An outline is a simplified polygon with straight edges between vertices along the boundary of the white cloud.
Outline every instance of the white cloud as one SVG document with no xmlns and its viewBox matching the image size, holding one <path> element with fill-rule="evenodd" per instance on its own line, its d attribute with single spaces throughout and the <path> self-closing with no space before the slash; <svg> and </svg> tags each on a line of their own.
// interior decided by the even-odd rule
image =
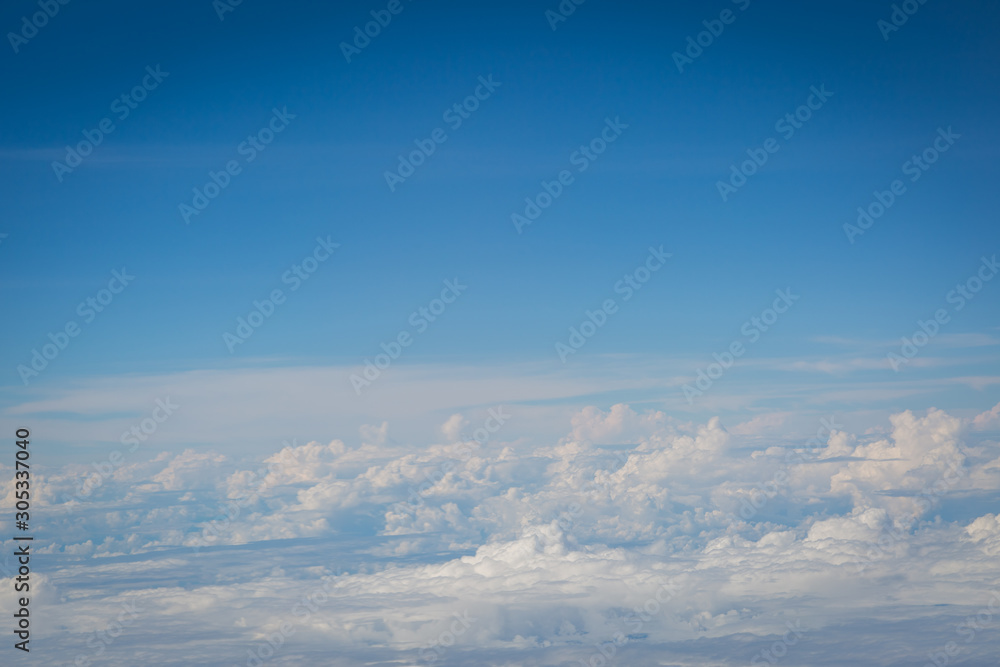
<svg viewBox="0 0 1000 667">
<path fill-rule="evenodd" d="M 992 428 L 1000 424 L 1000 403 L 998 403 L 990 410 L 982 413 L 973 418 L 973 423 L 974 427 L 981 430 Z"/>
<path fill-rule="evenodd" d="M 463 450 L 461 427 L 469 417 L 453 412 L 440 431 L 446 442 L 409 447 L 391 442 L 386 422 L 366 429 L 356 447 L 339 440 L 283 444 L 254 464 L 202 449 L 122 465 L 88 498 L 64 502 L 84 470 L 72 464 L 46 474 L 48 528 L 62 543 L 37 543 L 37 551 L 59 559 L 46 573 L 50 599 L 59 601 L 52 624 L 66 628 L 52 649 L 70 662 L 123 602 L 134 596 L 148 610 L 108 651 L 108 664 L 127 664 L 136 645 L 159 657 L 170 650 L 157 639 L 165 629 L 191 637 L 204 630 L 205 664 L 241 664 L 287 621 L 296 632 L 277 650 L 274 663 L 317 664 L 319 654 L 337 653 L 345 664 L 418 664 L 422 650 L 440 651 L 442 664 L 529 664 L 587 661 L 602 642 L 626 636 L 622 664 L 653 664 L 640 656 L 670 655 L 675 664 L 743 664 L 791 623 L 801 623 L 811 642 L 798 644 L 795 664 L 822 664 L 820 647 L 845 638 L 856 619 L 886 619 L 927 637 L 927 619 L 969 610 L 985 582 L 1000 582 L 1000 521 L 991 513 L 954 520 L 939 515 L 941 508 L 970 494 L 995 492 L 1000 474 L 1000 446 L 988 440 L 966 445 L 962 421 L 939 410 L 892 414 L 887 432 L 856 433 L 837 428 L 823 437 L 813 457 L 795 457 L 806 445 L 784 431 L 785 415 L 765 415 L 727 431 L 718 418 L 691 424 L 620 404 L 603 410 L 589 406 L 567 419 L 564 436 L 540 447 L 497 433 L 483 448 Z M 838 654 L 852 664 L 891 664 L 891 652 L 850 653 Z M 321 590 L 329 601 L 306 615 L 293 612 L 300 600 Z M 953 483 L 935 486 L 955 462 L 964 472 Z M 447 634 L 459 618 L 469 622 L 455 638 Z M 984 638 L 967 656 L 997 645 Z"/>
</svg>

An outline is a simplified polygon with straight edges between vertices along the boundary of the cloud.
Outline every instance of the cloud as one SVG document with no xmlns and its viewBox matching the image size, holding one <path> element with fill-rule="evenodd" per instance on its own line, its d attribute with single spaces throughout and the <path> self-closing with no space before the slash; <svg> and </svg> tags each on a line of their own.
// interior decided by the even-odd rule
<svg viewBox="0 0 1000 667">
<path fill-rule="evenodd" d="M 1000 423 L 1000 403 L 998 403 L 990 410 L 977 415 L 973 420 L 973 427 L 980 430 L 985 430 L 993 427 Z"/>
<path fill-rule="evenodd" d="M 890 437 L 857 445 L 851 454 L 852 460 L 830 478 L 830 490 L 835 493 L 848 493 L 853 497 L 856 506 L 887 506 L 898 512 L 909 512 L 915 515 L 922 514 L 947 487 L 956 485 L 967 473 L 964 469 L 965 457 L 960 446 L 961 420 L 936 409 L 930 409 L 925 417 L 917 417 L 910 410 L 890 417 L 893 428 Z M 839 447 L 837 451 L 846 451 L 846 447 Z"/>
<path fill-rule="evenodd" d="M 950 633 L 930 629 L 953 627 L 952 615 L 975 611 L 984 582 L 1000 582 L 1000 523 L 993 513 L 948 520 L 940 509 L 968 494 L 996 491 L 1000 470 L 1000 445 L 987 439 L 968 445 L 961 420 L 940 410 L 893 413 L 884 432 L 854 433 L 838 425 L 823 430 L 814 447 L 786 430 L 785 413 L 764 414 L 726 431 L 719 418 L 683 423 L 661 412 L 616 404 L 608 408 L 584 407 L 568 417 L 561 437 L 537 445 L 499 432 L 475 449 L 461 439 L 461 425 L 476 422 L 462 412 L 443 418 L 442 441 L 409 446 L 391 441 L 388 423 L 365 427 L 359 443 L 287 441 L 256 461 L 193 449 L 120 465 L 90 497 L 68 499 L 85 466 L 55 467 L 43 479 L 48 527 L 61 542 L 37 543 L 37 551 L 59 558 L 46 572 L 58 636 L 49 636 L 53 654 L 70 663 L 131 598 L 145 610 L 107 651 L 107 664 L 128 664 L 138 646 L 158 657 L 171 650 L 158 639 L 166 632 L 201 637 L 205 664 L 242 664 L 275 637 L 274 663 L 319 664 L 319 655 L 338 654 L 343 664 L 418 664 L 433 654 L 438 664 L 572 664 L 614 649 L 626 664 L 651 664 L 664 655 L 677 665 L 744 664 L 795 625 L 804 633 L 795 649 L 796 664 L 825 664 L 821 647 L 841 642 L 840 659 L 856 664 L 889 665 L 902 654 L 917 661 Z M 922 639 L 894 652 L 853 644 L 859 618 L 876 625 L 887 618 Z M 984 636 L 965 655 L 970 658 L 998 645 Z M 953 465 L 964 473 L 947 481 Z M 284 622 L 295 634 L 281 636 Z"/>
<path fill-rule="evenodd" d="M 575 440 L 593 442 L 606 442 L 633 439 L 662 429 L 668 422 L 667 416 L 658 410 L 640 415 L 624 404 L 615 404 L 609 411 L 605 412 L 593 406 L 588 406 L 574 415 L 571 421 L 573 428 L 571 437 Z"/>
<path fill-rule="evenodd" d="M 748 421 L 742 422 L 730 428 L 729 431 L 735 435 L 758 435 L 765 432 L 772 431 L 782 426 L 791 414 L 786 412 L 759 415 Z"/>
</svg>

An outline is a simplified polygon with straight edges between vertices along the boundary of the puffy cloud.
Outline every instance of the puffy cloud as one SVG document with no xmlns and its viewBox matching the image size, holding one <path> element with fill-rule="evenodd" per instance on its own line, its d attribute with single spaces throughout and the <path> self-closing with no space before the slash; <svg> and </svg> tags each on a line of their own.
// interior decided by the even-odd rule
<svg viewBox="0 0 1000 667">
<path fill-rule="evenodd" d="M 780 413 L 772 413 L 756 416 L 750 420 L 740 423 L 729 429 L 730 432 L 735 435 L 757 435 L 775 430 L 783 425 L 787 420 L 790 415 L 784 411 Z"/>
<path fill-rule="evenodd" d="M 975 543 L 988 555 L 994 557 L 1000 555 L 1000 515 L 992 514 L 987 514 L 977 518 L 968 525 L 965 530 L 971 540 Z"/>
<path fill-rule="evenodd" d="M 453 414 L 441 427 L 441 431 L 449 442 L 454 442 L 458 440 L 469 423 L 461 414 Z"/>
<path fill-rule="evenodd" d="M 53 646 L 69 663 L 130 597 L 149 610 L 108 651 L 108 664 L 129 664 L 131 646 L 166 655 L 159 637 L 166 629 L 186 637 L 208 630 L 217 638 L 203 640 L 206 664 L 243 663 L 287 622 L 296 634 L 281 639 L 274 660 L 297 664 L 320 664 L 333 652 L 343 664 L 415 664 L 434 655 L 438 664 L 577 664 L 614 647 L 622 664 L 653 664 L 664 655 L 677 665 L 743 664 L 798 622 L 811 641 L 796 644 L 796 663 L 824 665 L 821 648 L 856 635 L 856 618 L 886 619 L 925 637 L 930 618 L 946 628 L 945 615 L 967 610 L 985 582 L 1000 581 L 1000 519 L 991 513 L 959 520 L 928 511 L 995 488 L 1000 470 L 1000 449 L 994 441 L 965 445 L 961 421 L 939 410 L 892 415 L 888 431 L 855 434 L 836 427 L 811 448 L 781 433 L 781 418 L 753 420 L 728 432 L 717 418 L 690 424 L 618 404 L 606 410 L 587 408 L 570 417 L 565 437 L 542 446 L 503 441 L 501 431 L 482 447 L 461 441 L 465 417 L 452 415 L 440 429 L 447 443 L 408 448 L 391 442 L 386 423 L 364 432 L 361 445 L 349 447 L 339 440 L 288 444 L 258 462 L 235 462 L 212 452 L 192 450 L 120 466 L 88 497 L 59 502 L 84 472 L 78 465 L 47 471 L 45 484 L 54 499 L 46 518 L 62 543 L 38 543 L 37 552 L 60 556 L 49 572 L 56 624 L 68 628 Z M 901 655 L 868 647 L 836 654 L 850 664 L 890 664 Z M 964 474 L 940 485 L 953 462 Z M 967 658 L 997 643 L 984 637 Z M 907 659 L 926 656 L 914 646 Z"/>
<path fill-rule="evenodd" d="M 857 445 L 851 455 L 855 460 L 850 461 L 830 479 L 831 492 L 850 494 L 857 505 L 890 507 L 897 513 L 907 513 L 917 516 L 929 509 L 940 496 L 958 484 L 967 473 L 964 469 L 965 459 L 959 438 L 962 430 L 961 420 L 933 408 L 923 417 L 918 417 L 909 411 L 891 416 L 892 431 L 889 437 Z M 846 451 L 845 443 L 839 443 L 837 451 Z"/>
<path fill-rule="evenodd" d="M 1000 424 L 1000 403 L 998 403 L 990 410 L 982 413 L 973 418 L 972 424 L 976 429 L 985 430 L 989 428 L 992 428 Z"/>
<path fill-rule="evenodd" d="M 222 464 L 227 463 L 227 458 L 221 455 L 189 449 L 171 459 L 169 464 L 152 477 L 152 482 L 159 485 L 163 490 L 180 490 L 210 485 L 214 485 L 219 476 L 219 470 Z"/>
<path fill-rule="evenodd" d="M 654 432 L 660 432 L 671 421 L 663 412 L 653 411 L 641 414 L 637 413 L 626 404 L 616 404 L 606 412 L 592 406 L 586 407 L 572 416 L 572 439 L 580 441 L 602 443 L 612 441 L 632 440 Z"/>
<path fill-rule="evenodd" d="M 376 445 L 374 446 L 382 445 L 388 439 L 388 422 L 384 421 L 378 426 L 365 424 L 360 427 L 359 431 L 365 444 Z"/>
</svg>

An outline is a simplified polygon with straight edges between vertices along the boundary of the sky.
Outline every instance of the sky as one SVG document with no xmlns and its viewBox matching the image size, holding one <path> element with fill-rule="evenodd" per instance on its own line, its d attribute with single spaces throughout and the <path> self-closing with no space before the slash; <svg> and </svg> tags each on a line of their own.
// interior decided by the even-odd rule
<svg viewBox="0 0 1000 667">
<path fill-rule="evenodd" d="M 977 665 L 996 652 L 995 629 L 966 641 L 956 624 L 988 603 L 997 583 L 1000 343 L 996 208 L 1000 7 L 985 1 L 842 2 L 833 5 L 727 0 L 670 5 L 648 2 L 282 2 L 215 0 L 100 4 L 15 0 L 0 10 L 5 42 L 0 80 L 12 103 L 0 107 L 0 286 L 7 326 L 0 328 L 0 433 L 33 432 L 40 522 L 37 664 L 128 664 L 139 649 L 148 664 L 244 664 L 286 618 L 295 627 L 265 664 L 558 665 L 604 661 L 640 665 L 828 664 L 911 665 L 960 640 L 948 663 Z M 147 608 L 110 644 L 96 635 L 132 599 Z M 419 655 L 466 611 L 478 619 L 447 649 Z M 783 472 L 764 508 L 740 517 L 741 500 Z M 328 583 L 331 603 L 297 616 L 296 599 Z M 3 507 L 14 505 L 13 454 L 0 460 Z M 652 597 L 659 610 L 638 622 L 627 613 Z M 227 503 L 243 498 L 239 514 L 214 534 Z M 861 633 L 865 640 L 838 657 L 830 649 Z M 876 547 L 849 587 L 837 583 Z M 631 639 L 601 653 L 623 624 Z M 757 655 L 779 641 L 789 657 Z M 811 630 L 785 635 L 797 618 Z"/>
</svg>

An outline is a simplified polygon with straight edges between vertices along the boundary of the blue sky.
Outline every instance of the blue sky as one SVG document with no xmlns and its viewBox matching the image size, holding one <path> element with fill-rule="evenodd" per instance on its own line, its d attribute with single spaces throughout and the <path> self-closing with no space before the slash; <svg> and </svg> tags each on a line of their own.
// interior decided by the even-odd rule
<svg viewBox="0 0 1000 667">
<path fill-rule="evenodd" d="M 906 523 L 885 495 L 915 492 L 928 475 L 915 464 L 883 485 L 849 461 L 962 452 L 975 477 L 941 529 L 994 537 L 989 520 L 969 528 L 990 506 L 1000 366 L 1000 280 L 985 280 L 974 298 L 956 297 L 958 286 L 986 277 L 1000 246 L 996 217 L 999 9 L 994 3 L 926 1 L 894 32 L 878 27 L 894 13 L 892 2 L 801 3 L 721 0 L 673 5 L 588 0 L 555 25 L 547 17 L 559 2 L 399 2 L 387 25 L 347 59 L 341 46 L 389 2 L 275 3 L 246 0 L 221 15 L 212 2 L 66 4 L 25 42 L 7 36 L 0 81 L 10 100 L 1 110 L 0 288 L 8 324 L 0 330 L 0 425 L 8 431 L 26 422 L 50 443 L 53 509 L 84 473 L 121 445 L 119 436 L 169 396 L 182 405 L 134 455 L 101 502 L 109 514 L 134 503 L 169 516 L 169 528 L 139 546 L 128 535 L 148 535 L 145 519 L 121 527 L 94 509 L 91 523 L 51 554 L 158 559 L 158 549 L 183 549 L 248 471 L 295 438 L 303 470 L 319 465 L 329 476 L 290 472 L 232 544 L 266 548 L 284 538 L 325 540 L 364 524 L 364 536 L 404 540 L 395 552 L 424 563 L 529 539 L 499 518 L 519 513 L 509 489 L 558 505 L 560 465 L 599 479 L 596 446 L 638 442 L 633 467 L 657 466 L 658 446 L 682 453 L 688 442 L 737 480 L 768 474 L 769 449 L 803 441 L 832 413 L 845 425 L 826 450 L 844 469 L 797 477 L 773 526 L 741 526 L 740 538 L 784 545 L 783 531 L 801 531 L 791 550 L 825 533 L 819 522 Z M 695 465 L 698 487 L 600 508 L 636 525 L 579 537 L 590 546 L 647 541 L 629 552 L 641 571 L 658 552 L 708 547 L 733 532 L 709 517 L 736 484 Z M 467 437 L 500 404 L 518 415 L 501 432 L 505 447 L 472 492 L 444 491 L 438 513 L 407 524 L 386 509 L 405 488 L 368 480 L 359 461 L 386 477 L 437 461 L 438 449 Z M 224 337 L 278 288 L 281 302 L 245 342 L 229 347 Z M 611 298 L 614 307 L 592 337 L 563 361 L 556 348 Z M 52 166 L 105 120 L 115 127 L 69 174 Z M 563 190 L 530 225 L 519 228 L 511 220 L 565 171 Z M 933 335 L 897 373 L 887 359 L 941 310 Z M 388 187 L 385 173 L 429 140 L 436 148 L 405 182 Z M 326 515 L 318 507 L 349 479 L 362 514 Z M 844 232 L 851 225 L 898 181 L 893 203 L 863 234 Z M 195 216 L 180 210 L 230 163 L 226 186 Z M 352 385 L 401 332 L 413 340 L 387 368 Z M 18 0 L 0 10 L 3 34 L 16 33 L 38 3 Z M 691 401 L 689 390 L 736 342 L 745 351 Z M 652 250 L 670 255 L 637 291 L 619 287 L 646 264 Z M 724 199 L 718 186 L 754 154 L 763 163 Z M 21 376 L 51 336 L 68 343 L 35 375 Z M 708 29 L 722 30 L 679 70 L 676 55 Z M 778 289 L 797 297 L 766 331 L 752 322 L 780 303 Z M 288 534 L 275 526 L 290 512 L 310 519 Z M 465 286 L 451 304 L 438 303 L 447 280 Z M 539 528 L 530 539 L 543 551 L 561 540 Z M 316 259 L 315 271 L 296 288 L 295 268 Z M 603 135 L 607 149 L 589 159 L 580 150 Z M 488 638 L 499 646 L 521 631 L 506 626 Z M 452 107 L 470 100 L 474 109 L 457 125 Z M 86 299 L 111 298 L 91 321 Z M 915 172 L 912 159 L 927 150 L 936 161 Z M 133 107 L 115 99 L 146 83 Z M 274 140 L 250 151 L 247 140 L 271 132 Z M 929 544 L 943 535 L 905 525 Z M 379 646 L 417 641 L 403 632 Z M 786 116 L 809 115 L 790 132 Z M 363 547 L 392 559 L 381 542 Z M 419 309 L 444 308 L 433 322 Z M 671 474 L 642 482 L 673 485 Z M 663 516 L 635 508 L 652 501 Z M 764 632 L 750 622 L 733 633 Z M 60 338 L 71 321 L 79 335 Z"/>
<path fill-rule="evenodd" d="M 336 47 L 370 11 L 362 5 L 268 7 L 245 2 L 219 22 L 209 3 L 136 7 L 123 3 L 97 17 L 69 4 L 5 67 L 6 86 L 25 92 L 21 102 L 5 110 L 4 170 L 8 182 L 4 274 L 11 316 L 30 325 L 6 328 L 3 341 L 9 370 L 122 264 L 140 278 L 48 373 L 47 377 L 232 363 L 220 334 L 324 234 L 342 244 L 341 253 L 238 353 L 239 357 L 289 357 L 348 364 L 372 353 L 373 342 L 393 334 L 444 278 L 458 276 L 471 285 L 455 314 L 407 353 L 407 360 L 552 359 L 552 342 L 643 257 L 647 246 L 664 244 L 674 256 L 670 266 L 588 346 L 587 354 L 710 355 L 776 288 L 792 286 L 805 295 L 799 309 L 758 349 L 784 355 L 828 354 L 812 337 L 895 339 L 997 247 L 990 184 L 995 179 L 995 48 L 989 36 L 990 5 L 960 16 L 927 5 L 886 42 L 874 25 L 887 9 L 860 2 L 821 12 L 754 3 L 681 75 L 669 58 L 717 7 L 670 10 L 588 3 L 551 31 L 539 5 L 403 5 L 404 11 L 349 65 Z M 949 125 L 963 138 L 853 247 L 841 227 L 899 174 L 901 164 Z M 609 115 L 630 127 L 523 236 L 516 234 L 509 217 L 598 132 Z M 235 155 L 237 145 L 267 122 L 275 106 L 298 116 L 207 210 L 185 225 L 176 207 Z M 403 186 L 390 193 L 382 177 L 402 152 L 443 124 L 441 112 L 474 92 L 478 77 L 492 74 L 502 85 Z M 745 153 L 775 135 L 774 122 L 805 102 L 813 85 L 824 85 L 835 94 L 728 203 L 720 201 L 715 185 Z M 62 184 L 52 174 L 51 159 L 108 115 L 110 101 L 139 82 L 150 64 L 170 74 Z M 997 297 L 987 292 L 951 329 L 979 333 L 991 327 Z"/>
</svg>

